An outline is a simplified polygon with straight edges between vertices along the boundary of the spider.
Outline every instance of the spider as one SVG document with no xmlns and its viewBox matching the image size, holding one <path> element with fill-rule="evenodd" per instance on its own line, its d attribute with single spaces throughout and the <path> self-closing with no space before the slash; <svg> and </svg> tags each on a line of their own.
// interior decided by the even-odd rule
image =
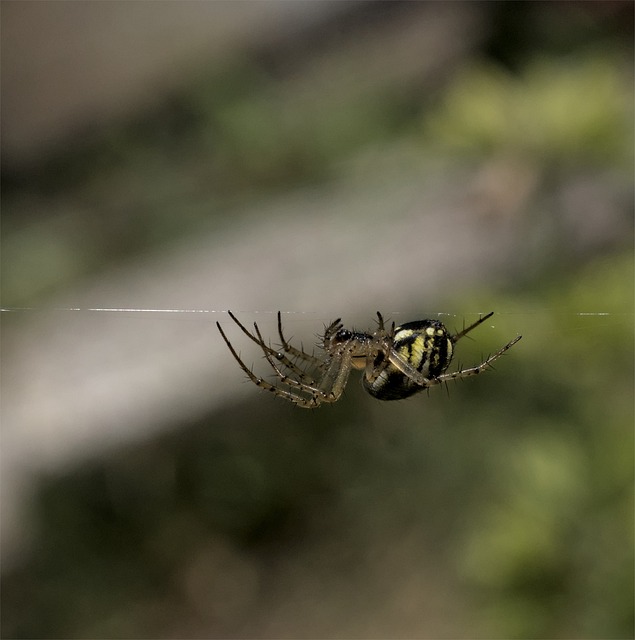
<svg viewBox="0 0 635 640">
<path fill-rule="evenodd" d="M 334 403 L 341 397 L 352 369 L 364 370 L 362 384 L 367 393 L 380 400 L 396 400 L 403 399 L 430 387 L 481 373 L 522 338 L 517 337 L 476 366 L 445 374 L 450 364 L 456 342 L 492 316 L 493 312 L 481 317 L 477 321 L 455 334 L 451 334 L 440 321 L 428 319 L 409 322 L 395 328 L 395 322 L 387 329 L 381 313 L 377 311 L 378 327 L 372 334 L 345 329 L 339 318 L 326 326 L 320 345 L 325 353 L 320 357 L 292 346 L 283 335 L 281 313 L 277 314 L 280 349 L 274 349 L 264 341 L 258 326 L 255 322 L 253 334 L 229 310 L 229 315 L 247 337 L 259 346 L 278 379 L 275 385 L 256 375 L 242 360 L 217 321 L 217 326 L 231 353 L 247 376 L 259 387 L 302 408 L 315 408 L 324 403 Z"/>
</svg>

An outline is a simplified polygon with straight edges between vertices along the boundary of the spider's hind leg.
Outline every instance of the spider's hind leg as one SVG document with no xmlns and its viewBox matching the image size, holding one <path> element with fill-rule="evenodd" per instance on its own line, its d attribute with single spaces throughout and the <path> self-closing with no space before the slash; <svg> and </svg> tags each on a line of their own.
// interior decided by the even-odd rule
<svg viewBox="0 0 635 640">
<path fill-rule="evenodd" d="M 479 374 L 489 368 L 492 368 L 492 363 L 499 358 L 522 338 L 522 336 L 518 336 L 496 352 L 490 356 L 480 364 L 467 369 L 461 369 L 457 371 L 443 374 L 434 379 L 434 384 L 440 384 L 445 383 L 450 380 L 455 380 Z"/>
<path fill-rule="evenodd" d="M 463 330 L 454 335 L 449 336 L 453 343 L 456 343 L 459 339 L 463 337 L 492 316 L 495 312 L 490 312 L 484 316 L 480 316 L 478 320 L 467 327 L 464 327 Z"/>
</svg>

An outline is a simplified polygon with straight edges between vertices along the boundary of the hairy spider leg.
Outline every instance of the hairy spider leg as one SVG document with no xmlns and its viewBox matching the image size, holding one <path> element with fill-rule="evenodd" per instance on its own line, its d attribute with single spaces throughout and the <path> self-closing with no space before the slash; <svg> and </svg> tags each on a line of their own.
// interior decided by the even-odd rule
<svg viewBox="0 0 635 640">
<path fill-rule="evenodd" d="M 274 389 L 284 393 L 287 398 L 304 408 L 311 408 L 323 403 L 334 403 L 340 398 L 347 383 L 352 368 L 354 344 L 352 340 L 341 346 L 335 353 L 331 355 L 325 368 L 324 374 L 319 384 L 314 382 L 309 384 L 296 380 L 285 375 L 271 358 L 266 355 L 267 359 L 280 378 L 281 383 L 297 389 L 297 391 L 288 391 L 274 385 Z M 309 398 L 304 397 L 301 393 L 310 394 Z"/>
<path fill-rule="evenodd" d="M 470 368 L 449 373 L 445 373 L 433 378 L 426 378 L 397 353 L 393 351 L 389 351 L 389 361 L 405 375 L 418 384 L 425 388 L 443 383 L 449 380 L 455 380 L 468 377 L 479 374 L 486 369 L 491 367 L 492 363 L 503 355 L 508 350 L 523 337 L 518 335 L 517 337 L 493 354 L 480 364 Z"/>
<path fill-rule="evenodd" d="M 227 311 L 229 315 L 244 333 L 246 335 L 262 349 L 267 359 L 271 364 L 270 356 L 272 356 L 296 375 L 300 378 L 305 380 L 306 384 L 316 384 L 315 380 L 305 371 L 299 367 L 292 361 L 281 353 L 275 350 L 266 344 L 263 339 L 259 329 L 255 322 L 254 325 L 257 337 L 252 334 L 235 316 L 231 311 Z M 285 376 L 285 374 L 279 373 L 280 376 Z M 273 368 L 277 371 L 276 367 Z"/>
<path fill-rule="evenodd" d="M 284 383 L 309 387 L 315 387 L 317 383 L 314 378 L 279 351 L 275 350 L 266 344 L 259 329 L 258 325 L 254 322 L 254 328 L 258 338 L 257 342 L 263 351 L 265 358 Z M 300 379 L 297 382 L 281 369 L 280 365 L 288 369 Z"/>
<path fill-rule="evenodd" d="M 464 327 L 462 331 L 450 337 L 450 338 L 454 345 L 459 339 L 463 337 L 475 328 L 484 322 L 492 316 L 495 312 L 490 312 L 484 316 L 480 317 L 477 321 L 473 323 L 466 328 Z"/>
<path fill-rule="evenodd" d="M 372 348 L 369 352 L 366 358 L 366 364 L 364 372 L 365 379 L 372 385 L 382 374 L 389 366 L 390 364 L 394 364 L 388 354 L 395 353 L 392 349 L 392 338 L 387 338 L 391 341 L 379 347 L 381 340 L 379 337 L 374 340 L 378 346 Z M 376 361 L 380 353 L 386 354 L 379 366 L 377 366 Z M 403 361 L 409 368 L 411 368 L 409 364 Z"/>
<path fill-rule="evenodd" d="M 284 336 L 283 334 L 281 318 L 281 313 L 279 310 L 277 315 L 278 325 L 278 334 L 280 338 L 282 349 L 293 357 L 303 360 L 310 363 L 320 369 L 324 369 L 324 363 L 317 357 L 313 354 L 309 354 L 302 349 L 304 348 L 298 349 L 290 344 Z"/>
<path fill-rule="evenodd" d="M 328 367 L 320 384 L 320 390 L 328 396 L 327 402 L 334 402 L 340 398 L 353 368 L 353 359 L 354 341 L 351 340 L 339 348 L 336 353 L 332 355 Z"/>
<path fill-rule="evenodd" d="M 449 380 L 454 380 L 469 377 L 480 373 L 488 368 L 493 368 L 491 363 L 499 358 L 523 337 L 519 335 L 503 347 L 493 354 L 488 357 L 484 362 L 471 368 L 449 373 L 445 373 L 439 376 L 435 380 L 435 384 L 443 383 Z"/>
<path fill-rule="evenodd" d="M 249 379 L 259 387 L 287 399 L 296 404 L 310 408 L 319 404 L 318 402 L 310 403 L 309 400 L 303 398 L 294 393 L 280 388 L 268 382 L 261 377 L 256 375 L 242 360 L 225 334 L 218 321 L 217 326 L 224 340 L 233 356 Z"/>
<path fill-rule="evenodd" d="M 236 361 L 252 382 L 262 388 L 287 399 L 303 408 L 313 408 L 324 402 L 331 403 L 337 401 L 345 388 L 352 366 L 352 356 L 353 346 L 347 343 L 330 359 L 324 375 L 319 385 L 310 378 L 310 383 L 296 380 L 284 373 L 277 364 L 275 359 L 299 376 L 308 377 L 302 369 L 267 345 L 264 341 L 256 323 L 254 323 L 256 335 L 251 334 L 229 310 L 229 315 L 241 329 L 250 339 L 261 347 L 266 358 L 280 379 L 282 383 L 298 390 L 291 391 L 270 383 L 254 373 L 242 360 L 222 329 L 219 322 L 216 323 L 220 333 Z M 310 395 L 305 397 L 302 393 Z"/>
</svg>

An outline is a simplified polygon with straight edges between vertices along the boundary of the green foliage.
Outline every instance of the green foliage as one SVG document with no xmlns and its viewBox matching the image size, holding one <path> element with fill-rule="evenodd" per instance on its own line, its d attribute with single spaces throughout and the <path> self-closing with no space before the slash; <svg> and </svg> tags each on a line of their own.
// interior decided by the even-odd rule
<svg viewBox="0 0 635 640">
<path fill-rule="evenodd" d="M 633 400 L 632 267 L 631 254 L 593 263 L 572 278 L 553 282 L 535 296 L 546 306 L 526 324 L 521 365 L 508 373 L 524 391 L 514 396 L 516 417 L 512 425 L 496 434 L 487 460 L 493 489 L 485 502 L 471 505 L 471 527 L 465 532 L 457 567 L 477 589 L 481 623 L 488 635 L 511 637 L 626 637 L 632 621 L 633 577 Z M 534 308 L 536 301 L 524 296 L 515 302 L 519 308 Z M 606 312 L 608 316 L 576 316 L 580 310 Z"/>
<path fill-rule="evenodd" d="M 473 64 L 454 78 L 435 112 L 425 118 L 426 137 L 453 152 L 482 155 L 499 154 L 520 156 L 545 166 L 584 166 L 588 164 L 631 166 L 632 132 L 632 87 L 626 79 L 627 70 L 609 56 L 595 55 L 591 57 L 566 59 L 536 58 L 517 76 L 491 64 Z"/>
</svg>

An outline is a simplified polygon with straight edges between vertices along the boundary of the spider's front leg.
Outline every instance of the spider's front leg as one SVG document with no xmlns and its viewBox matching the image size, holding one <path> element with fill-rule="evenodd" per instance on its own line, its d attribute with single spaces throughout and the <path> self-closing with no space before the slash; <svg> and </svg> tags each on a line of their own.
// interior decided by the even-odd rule
<svg viewBox="0 0 635 640">
<path fill-rule="evenodd" d="M 293 357 L 306 362 L 318 369 L 322 367 L 322 362 L 314 353 L 310 354 L 304 351 L 302 344 L 300 349 L 297 348 L 291 345 L 285 337 L 283 333 L 281 318 L 281 313 L 279 310 L 277 315 L 278 333 L 281 343 L 281 347 L 283 351 L 289 354 Z"/>
</svg>

